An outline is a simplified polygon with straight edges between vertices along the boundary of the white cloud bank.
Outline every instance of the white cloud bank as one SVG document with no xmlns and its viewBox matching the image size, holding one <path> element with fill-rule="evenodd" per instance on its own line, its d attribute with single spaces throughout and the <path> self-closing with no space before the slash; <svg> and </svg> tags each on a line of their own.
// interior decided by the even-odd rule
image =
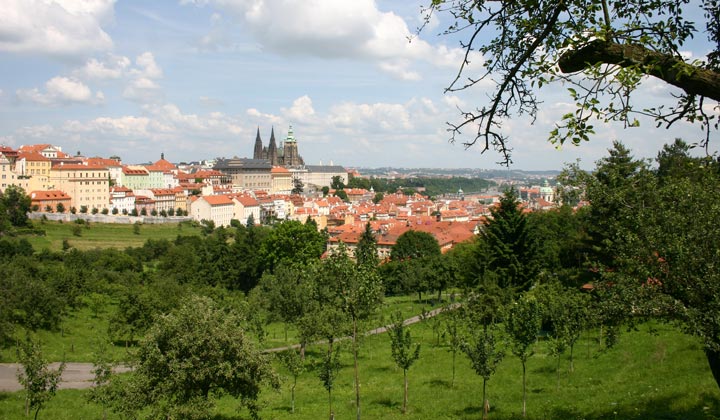
<svg viewBox="0 0 720 420">
<path fill-rule="evenodd" d="M 74 103 L 95 104 L 104 102 L 104 94 L 100 91 L 93 92 L 89 87 L 78 80 L 74 78 L 60 77 L 54 77 L 46 82 L 44 92 L 37 88 L 26 90 L 22 89 L 15 91 L 19 100 L 43 105 L 54 106 Z"/>
<path fill-rule="evenodd" d="M 183 3 L 192 3 L 199 6 L 209 5 L 229 14 L 241 23 L 242 27 L 251 33 L 262 48 L 286 55 L 300 55 L 327 58 L 352 58 L 376 62 L 379 68 L 397 78 L 405 80 L 421 80 L 421 74 L 411 68 L 418 62 L 426 62 L 436 66 L 455 67 L 462 61 L 463 53 L 462 49 L 436 46 L 416 37 L 402 18 L 394 13 L 380 11 L 373 0 L 288 0 L 282 1 L 260 0 L 184 0 Z M 201 41 L 206 48 L 213 39 L 226 39 L 213 32 Z"/>
<path fill-rule="evenodd" d="M 83 56 L 89 53 L 108 50 L 113 46 L 112 38 L 102 29 L 103 24 L 112 20 L 114 15 L 114 0 L 3 0 L 0 15 L 0 51 L 19 53 L 36 53 L 63 56 Z"/>
</svg>

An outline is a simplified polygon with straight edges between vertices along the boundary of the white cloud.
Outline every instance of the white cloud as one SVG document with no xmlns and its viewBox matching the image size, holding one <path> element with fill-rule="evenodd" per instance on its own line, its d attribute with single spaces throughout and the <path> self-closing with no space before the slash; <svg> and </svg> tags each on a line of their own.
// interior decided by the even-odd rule
<svg viewBox="0 0 720 420">
<path fill-rule="evenodd" d="M 75 103 L 95 104 L 104 102 L 104 96 L 102 92 L 98 91 L 94 93 L 88 86 L 76 79 L 58 76 L 53 78 L 46 82 L 44 92 L 37 88 L 29 89 L 20 89 L 16 91 L 17 97 L 22 101 L 31 102 L 42 105 L 47 105 L 52 106 Z"/>
<path fill-rule="evenodd" d="M 63 56 L 82 56 L 89 52 L 109 50 L 113 44 L 111 38 L 102 28 L 103 23 L 112 21 L 114 13 L 114 0 L 4 0 L 0 17 L 0 51 L 20 53 L 36 53 Z"/>
<path fill-rule="evenodd" d="M 144 52 L 135 59 L 136 67 L 129 71 L 130 79 L 123 92 L 123 98 L 131 100 L 140 103 L 160 103 L 164 97 L 163 91 L 160 86 L 155 80 L 163 77 L 163 71 L 156 62 L 154 56 L 151 52 Z"/>
<path fill-rule="evenodd" d="M 150 52 L 144 52 L 136 58 L 136 65 L 140 68 L 135 72 L 144 78 L 155 79 L 162 78 L 163 74 L 162 70 L 155 61 L 154 55 Z"/>
<path fill-rule="evenodd" d="M 242 0 L 231 2 L 223 0 L 187 0 L 182 3 L 193 3 L 197 5 L 213 5 L 239 20 L 243 27 L 250 31 L 258 42 L 266 49 L 287 55 L 302 55 L 329 58 L 354 58 L 377 62 L 380 69 L 404 80 L 420 80 L 420 73 L 411 69 L 417 62 L 424 61 L 437 66 L 457 65 L 462 56 L 462 50 L 443 46 L 436 47 L 415 36 L 403 19 L 394 13 L 380 11 L 373 0 L 313 0 L 310 4 L 305 0 L 270 1 L 266 0 Z M 205 45 L 217 37 L 217 33 L 213 32 L 200 42 Z"/>
<path fill-rule="evenodd" d="M 94 80 L 118 79 L 124 76 L 131 64 L 131 62 L 127 57 L 112 55 L 108 55 L 107 59 L 101 61 L 96 58 L 89 59 L 83 67 L 73 72 L 73 74 L 79 77 Z"/>
<path fill-rule="evenodd" d="M 282 111 L 283 115 L 292 122 L 307 122 L 312 121 L 313 117 L 315 117 L 315 111 L 313 107 L 311 98 L 309 96 L 305 95 L 293 101 L 292 105 L 289 109 L 283 108 Z"/>
</svg>

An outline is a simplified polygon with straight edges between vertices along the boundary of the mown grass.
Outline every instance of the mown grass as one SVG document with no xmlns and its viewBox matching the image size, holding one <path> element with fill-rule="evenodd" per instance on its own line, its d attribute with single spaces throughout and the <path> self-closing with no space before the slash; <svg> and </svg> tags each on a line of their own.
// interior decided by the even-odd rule
<svg viewBox="0 0 720 420">
<path fill-rule="evenodd" d="M 645 324 L 639 330 L 623 334 L 616 347 L 602 351 L 590 336 L 584 337 L 575 350 L 575 372 L 568 372 L 568 356 L 563 356 L 558 387 L 555 359 L 549 355 L 544 342 L 535 344 L 536 353 L 528 362 L 528 419 L 670 419 L 707 420 L 720 418 L 720 392 L 712 377 L 699 342 L 668 325 L 654 325 L 655 334 Z M 451 384 L 451 354 L 445 345 L 437 346 L 430 326 L 426 323 L 411 327 L 412 335 L 422 344 L 421 357 L 409 372 L 410 388 L 409 412 L 401 414 L 403 374 L 391 361 L 389 341 L 386 334 L 366 338 L 362 343 L 360 365 L 362 418 L 370 419 L 481 419 L 481 380 L 473 371 L 464 355 L 458 355 L 455 385 Z M 266 419 L 316 420 L 328 417 L 328 397 L 314 371 L 309 370 L 300 377 L 296 391 L 296 409 L 294 414 L 290 412 L 290 380 L 279 366 L 278 371 L 285 379 L 280 391 L 266 390 L 261 395 L 261 418 Z M 488 391 L 491 408 L 490 419 L 521 419 L 521 366 L 516 358 L 507 356 L 489 382 Z M 84 402 L 85 391 L 62 390 L 40 413 L 39 418 L 66 419 L 93 419 L 101 417 L 101 408 Z M 346 346 L 342 360 L 342 368 L 333 394 L 335 419 L 355 418 L 352 359 Z M 0 419 L 23 419 L 23 393 L 0 393 Z M 226 397 L 219 401 L 214 419 L 219 420 L 248 419 L 249 415 L 232 399 Z M 319 345 L 309 348 L 308 360 L 316 359 L 325 348 Z M 118 419 L 117 415 L 110 413 L 108 419 Z"/>
<path fill-rule="evenodd" d="M 43 249 L 54 251 L 62 250 L 63 240 L 67 240 L 72 247 L 82 250 L 101 248 L 109 248 L 124 249 L 128 247 L 141 247 L 149 238 L 174 240 L 178 235 L 200 235 L 200 229 L 188 223 L 156 224 L 141 224 L 137 235 L 134 231 L 134 226 L 130 224 L 110 224 L 92 223 L 79 225 L 73 222 L 33 221 L 34 227 L 45 231 L 45 236 L 24 236 L 38 252 Z M 80 236 L 74 235 L 73 228 L 80 225 Z"/>
</svg>

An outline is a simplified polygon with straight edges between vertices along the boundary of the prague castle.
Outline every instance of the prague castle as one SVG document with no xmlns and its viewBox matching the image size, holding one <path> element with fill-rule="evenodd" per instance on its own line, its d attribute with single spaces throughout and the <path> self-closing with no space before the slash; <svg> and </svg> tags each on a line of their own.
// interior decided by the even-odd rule
<svg viewBox="0 0 720 420">
<path fill-rule="evenodd" d="M 263 160 L 267 160 L 274 166 L 283 166 L 287 168 L 304 166 L 304 162 L 298 151 L 297 141 L 294 136 L 292 126 L 290 126 L 287 137 L 281 142 L 279 147 L 277 146 L 274 133 L 274 128 L 271 129 L 269 145 L 265 147 L 262 142 L 258 128 L 255 142 L 253 159 Z"/>
</svg>

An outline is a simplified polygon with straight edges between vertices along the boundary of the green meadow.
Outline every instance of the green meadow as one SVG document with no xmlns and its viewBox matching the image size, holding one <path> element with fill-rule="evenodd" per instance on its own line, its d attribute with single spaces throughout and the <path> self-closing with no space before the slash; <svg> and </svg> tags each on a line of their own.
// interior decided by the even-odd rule
<svg viewBox="0 0 720 420">
<path fill-rule="evenodd" d="M 574 371 L 569 373 L 569 357 L 563 354 L 559 375 L 556 369 L 557 359 L 549 355 L 546 343 L 541 340 L 534 345 L 535 354 L 528 361 L 527 419 L 720 419 L 720 392 L 712 377 L 699 342 L 669 324 L 643 324 L 636 330 L 623 333 L 618 344 L 609 350 L 598 347 L 595 331 L 585 334 L 575 349 Z M 403 375 L 391 359 L 389 340 L 386 334 L 363 338 L 360 353 L 361 407 L 363 419 L 482 419 L 481 396 L 482 380 L 472 370 L 466 356 L 457 354 L 455 384 L 452 383 L 452 356 L 444 340 L 440 340 L 427 321 L 410 327 L 414 339 L 422 345 L 420 358 L 409 372 L 409 409 L 402 415 Z M 267 389 L 260 395 L 261 417 L 265 419 L 320 419 L 329 417 L 328 395 L 311 366 L 325 350 L 324 344 L 310 346 L 307 353 L 308 370 L 300 376 L 296 390 L 295 413 L 291 412 L 291 378 L 277 362 L 277 370 L 283 379 L 280 390 Z M 514 356 L 507 355 L 488 384 L 490 419 L 521 419 L 521 364 Z M 86 391 L 62 390 L 41 410 L 39 418 L 54 419 L 96 419 L 102 417 L 102 407 L 84 402 Z M 333 409 L 336 419 L 356 418 L 352 361 L 348 342 L 343 342 L 342 368 L 333 393 Z M 0 419 L 24 419 L 22 392 L 0 393 Z M 218 400 L 214 419 L 249 419 L 249 413 L 228 396 Z M 58 353 L 50 337 L 46 337 L 49 356 Z M 270 325 L 268 335 L 280 335 L 281 325 Z M 68 356 L 68 360 L 86 360 L 87 355 L 78 349 L 77 359 Z M 113 413 L 107 413 L 110 419 L 121 418 Z"/>
<path fill-rule="evenodd" d="M 200 229 L 187 222 L 182 223 L 154 224 L 140 224 L 137 233 L 133 224 L 110 224 L 92 223 L 79 225 L 73 222 L 33 221 L 34 227 L 45 231 L 45 236 L 35 235 L 22 236 L 29 241 L 36 250 L 48 249 L 52 251 L 61 251 L 63 246 L 63 240 L 67 240 L 69 245 L 80 250 L 85 250 L 99 248 L 109 248 L 124 249 L 128 247 L 140 247 L 149 239 L 157 240 L 162 239 L 173 240 L 179 235 L 200 235 Z M 80 236 L 76 235 L 75 226 L 80 226 L 79 232 Z"/>
</svg>

